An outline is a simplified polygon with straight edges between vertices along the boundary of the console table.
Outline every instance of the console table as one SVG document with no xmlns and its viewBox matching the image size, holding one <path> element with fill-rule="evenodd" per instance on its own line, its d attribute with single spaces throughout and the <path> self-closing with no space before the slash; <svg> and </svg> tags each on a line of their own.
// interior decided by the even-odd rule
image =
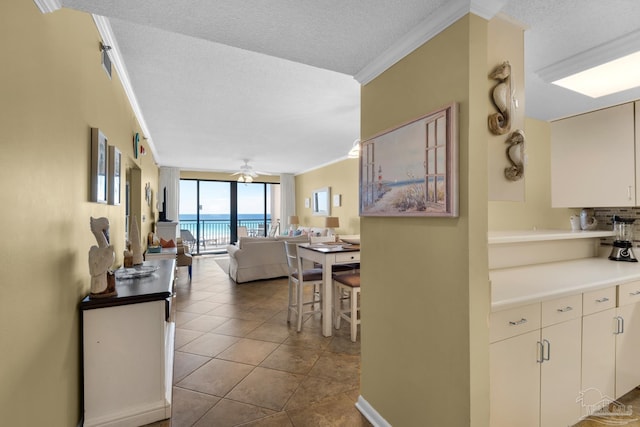
<svg viewBox="0 0 640 427">
<path fill-rule="evenodd" d="M 175 260 L 162 260 L 145 261 L 144 266 L 157 266 L 158 270 L 145 277 L 116 280 L 117 296 L 106 298 L 85 298 L 80 304 L 82 319 L 84 388 L 84 426 L 126 426 L 143 425 L 170 418 L 175 327 L 174 310 L 172 302 L 175 265 Z"/>
</svg>

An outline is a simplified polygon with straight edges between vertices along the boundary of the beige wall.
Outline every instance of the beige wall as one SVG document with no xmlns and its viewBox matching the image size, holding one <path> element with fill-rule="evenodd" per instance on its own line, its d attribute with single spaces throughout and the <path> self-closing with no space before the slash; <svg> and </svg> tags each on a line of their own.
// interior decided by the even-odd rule
<svg viewBox="0 0 640 427">
<path fill-rule="evenodd" d="M 361 121 L 362 139 L 455 101 L 459 103 L 460 218 L 361 218 L 362 260 L 362 276 L 365 284 L 362 295 L 361 394 L 390 424 L 401 426 L 488 425 L 488 316 L 490 301 L 487 265 L 487 120 L 489 83 L 487 79 L 487 21 L 469 14 L 448 28 L 362 88 Z"/>
<path fill-rule="evenodd" d="M 572 214 L 579 214 L 579 209 L 551 208 L 550 133 L 550 123 L 528 118 L 525 121 L 526 149 L 528 161 L 525 167 L 525 191 L 526 197 L 524 202 L 495 201 L 489 202 L 489 230 L 507 230 L 540 229 L 570 229 L 569 218 Z"/>
<path fill-rule="evenodd" d="M 104 216 L 110 218 L 112 242 L 120 263 L 124 246 L 124 206 L 111 206 L 89 202 L 90 162 L 90 127 L 99 127 L 123 153 L 123 175 L 127 166 L 136 165 L 141 169 L 141 180 L 157 188 L 157 169 L 150 154 L 138 160 L 132 159 L 132 134 L 140 130 L 116 75 L 110 81 L 101 68 L 98 33 L 90 15 L 63 9 L 52 14 L 42 15 L 32 1 L 6 0 L 0 2 L 0 49 L 3 59 L 0 69 L 0 177 L 3 207 L 0 211 L 0 222 L 4 227 L 2 251 L 2 309 L 0 315 L 1 364 L 0 369 L 0 411 L 3 426 L 76 426 L 81 416 L 81 357 L 78 303 L 89 292 L 88 250 L 96 241 L 89 229 L 89 218 Z M 138 192 L 142 198 L 137 201 L 147 219 L 141 230 L 143 235 L 149 231 L 154 212 L 144 204 L 143 193 Z"/>
<path fill-rule="evenodd" d="M 300 225 L 319 227 L 324 227 L 324 216 L 314 216 L 310 207 L 305 207 L 305 199 L 310 199 L 313 191 L 325 187 L 330 187 L 332 199 L 335 194 L 341 194 L 341 206 L 336 207 L 331 200 L 331 216 L 339 217 L 340 227 L 334 231 L 338 234 L 360 234 L 360 220 L 358 210 L 359 201 L 358 196 L 358 185 L 359 165 L 357 159 L 346 159 L 295 177 L 296 195 L 296 213 L 299 217 Z"/>
</svg>

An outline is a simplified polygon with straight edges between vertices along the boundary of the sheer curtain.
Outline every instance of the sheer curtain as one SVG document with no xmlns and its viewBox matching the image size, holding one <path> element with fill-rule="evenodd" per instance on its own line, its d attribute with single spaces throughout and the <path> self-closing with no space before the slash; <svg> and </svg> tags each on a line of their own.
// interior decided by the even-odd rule
<svg viewBox="0 0 640 427">
<path fill-rule="evenodd" d="M 280 177 L 281 205 L 281 218 L 282 218 L 280 231 L 283 233 L 290 228 L 288 223 L 289 217 L 296 214 L 295 209 L 295 178 L 293 174 L 281 174 Z"/>
<path fill-rule="evenodd" d="M 158 210 L 161 211 L 163 206 L 164 198 L 164 189 L 166 188 L 167 199 L 166 202 L 166 219 L 172 221 L 177 222 L 179 213 L 179 199 L 180 177 L 180 168 L 161 167 L 159 173 L 158 204 Z"/>
</svg>

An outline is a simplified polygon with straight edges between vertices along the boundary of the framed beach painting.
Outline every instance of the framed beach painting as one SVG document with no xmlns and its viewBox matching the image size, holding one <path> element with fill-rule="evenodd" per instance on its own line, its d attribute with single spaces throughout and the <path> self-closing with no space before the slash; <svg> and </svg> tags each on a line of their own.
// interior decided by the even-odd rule
<svg viewBox="0 0 640 427">
<path fill-rule="evenodd" d="M 457 103 L 452 103 L 435 111 L 383 132 L 361 143 L 359 195 L 360 203 L 359 211 L 361 216 L 458 217 L 458 146 L 457 123 Z"/>
<path fill-rule="evenodd" d="M 91 128 L 91 192 L 90 197 L 91 201 L 99 203 L 107 203 L 107 191 L 108 187 L 107 170 L 107 138 L 98 128 Z"/>
<path fill-rule="evenodd" d="M 108 203 L 112 205 L 120 205 L 121 201 L 121 196 L 120 192 L 121 186 L 121 152 L 116 146 L 109 145 L 108 158 L 108 187 L 109 191 L 108 196 Z"/>
</svg>

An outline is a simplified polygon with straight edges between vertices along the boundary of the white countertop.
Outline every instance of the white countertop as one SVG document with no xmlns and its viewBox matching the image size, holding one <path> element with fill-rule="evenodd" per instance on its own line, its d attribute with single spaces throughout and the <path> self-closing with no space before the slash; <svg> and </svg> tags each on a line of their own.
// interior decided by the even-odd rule
<svg viewBox="0 0 640 427">
<path fill-rule="evenodd" d="M 638 280 L 640 280 L 640 262 L 622 262 L 609 260 L 605 257 L 584 258 L 579 260 L 559 262 L 492 270 L 489 274 L 491 282 L 492 302 L 492 312 L 515 307 L 527 304 L 576 294 Z"/>
<path fill-rule="evenodd" d="M 539 230 L 534 230 L 495 231 L 488 231 L 488 244 L 498 244 L 522 242 L 546 241 L 555 240 L 562 240 L 605 237 L 614 236 L 614 232 L 611 230 L 578 231 L 562 230 Z"/>
</svg>

